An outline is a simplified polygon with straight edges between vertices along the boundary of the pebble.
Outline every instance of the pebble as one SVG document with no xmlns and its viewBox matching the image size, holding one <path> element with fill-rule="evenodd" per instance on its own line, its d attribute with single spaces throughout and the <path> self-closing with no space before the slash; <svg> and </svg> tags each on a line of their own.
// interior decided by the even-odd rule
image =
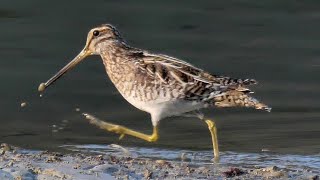
<svg viewBox="0 0 320 180">
<path fill-rule="evenodd" d="M 230 170 L 224 171 L 223 174 L 224 175 L 228 178 L 241 175 L 244 174 L 244 171 L 238 168 L 230 168 Z"/>
<path fill-rule="evenodd" d="M 167 161 L 163 160 L 156 160 L 155 162 L 160 165 L 164 165 L 167 164 Z"/>
<path fill-rule="evenodd" d="M 10 161 L 7 166 L 9 167 L 13 166 L 13 161 Z"/>
<path fill-rule="evenodd" d="M 63 160 L 59 157 L 55 155 L 51 155 L 53 156 L 49 156 L 46 161 L 46 162 L 50 163 L 53 162 L 57 162 L 58 161 L 59 162 Z"/>
<path fill-rule="evenodd" d="M 10 151 L 12 149 L 10 145 L 6 143 L 2 143 L 0 146 L 3 151 Z"/>
<path fill-rule="evenodd" d="M 152 172 L 146 169 L 144 172 L 144 178 L 149 180 L 150 179 L 152 178 L 152 174 L 154 174 Z"/>
<path fill-rule="evenodd" d="M 79 164 L 77 164 L 73 166 L 74 169 L 78 169 L 82 166 Z"/>
<path fill-rule="evenodd" d="M 257 175 L 263 176 L 269 178 L 269 177 L 282 178 L 288 177 L 288 173 L 284 171 L 282 171 L 279 167 L 275 166 L 271 166 L 271 167 L 262 168 L 254 170 L 253 171 L 254 174 Z"/>
<path fill-rule="evenodd" d="M 70 175 L 66 175 L 61 172 L 54 169 L 53 169 L 49 168 L 51 169 L 44 169 L 42 172 L 42 174 L 47 175 L 58 178 L 63 179 L 70 179 L 71 177 Z"/>
</svg>

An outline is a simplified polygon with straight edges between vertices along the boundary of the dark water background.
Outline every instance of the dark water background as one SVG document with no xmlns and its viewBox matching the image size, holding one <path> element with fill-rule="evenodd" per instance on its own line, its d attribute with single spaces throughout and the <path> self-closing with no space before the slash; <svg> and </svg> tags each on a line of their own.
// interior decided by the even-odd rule
<svg viewBox="0 0 320 180">
<path fill-rule="evenodd" d="M 0 113 L 0 141 L 30 148 L 39 148 L 54 149 L 63 144 L 105 144 L 116 143 L 128 146 L 138 146 L 211 150 L 211 141 L 206 125 L 196 119 L 188 118 L 172 118 L 161 121 L 159 143 L 149 144 L 135 138 L 127 137 L 118 143 L 117 135 L 105 132 L 89 125 L 75 108 L 79 107 L 82 111 L 89 112 L 102 119 L 146 132 L 151 133 L 151 123 L 149 115 L 136 109 L 125 101 L 116 91 L 104 71 L 100 57 L 90 57 L 49 89 L 41 100 L 37 91 L 38 84 L 48 79 L 78 53 L 84 46 L 88 30 L 101 23 L 111 23 L 116 26 L 131 45 L 181 58 L 212 73 L 245 78 L 256 78 L 260 84 L 251 88 L 256 92 L 255 96 L 273 107 L 273 112 L 269 113 L 246 109 L 216 109 L 206 110 L 207 116 L 215 119 L 218 126 L 220 147 L 221 151 L 250 152 L 260 152 L 262 148 L 281 153 L 319 154 L 320 147 L 320 1 L 294 1 L 290 0 L 254 1 L 245 0 L 229 1 L 183 1 L 179 2 L 161 1 L 97 0 L 93 1 L 73 0 L 68 1 L 18 0 L 0 0 Z M 25 101 L 29 104 L 24 108 L 20 108 L 20 103 Z"/>
</svg>

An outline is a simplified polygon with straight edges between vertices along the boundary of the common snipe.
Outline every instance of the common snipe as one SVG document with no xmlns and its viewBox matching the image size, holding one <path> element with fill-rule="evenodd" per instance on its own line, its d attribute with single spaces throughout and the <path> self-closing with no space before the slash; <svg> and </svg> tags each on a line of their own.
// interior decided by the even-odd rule
<svg viewBox="0 0 320 180">
<path fill-rule="evenodd" d="M 170 56 L 159 54 L 154 54 L 147 51 L 131 47 L 127 45 L 116 28 L 109 24 L 104 24 L 93 29 L 88 33 L 86 45 L 82 51 L 68 64 L 50 79 L 45 83 L 41 83 L 39 87 L 39 91 L 43 91 L 60 77 L 86 57 L 90 55 L 100 55 L 103 61 L 107 74 L 115 86 L 124 98 L 135 107 L 143 111 L 150 113 L 153 126 L 153 131 L 152 135 L 147 135 L 127 128 L 122 126 L 109 123 L 100 120 L 88 114 L 84 114 L 91 123 L 96 125 L 105 130 L 120 134 L 121 139 L 125 134 L 137 137 L 150 142 L 158 141 L 158 124 L 161 119 L 171 116 L 195 116 L 206 122 L 211 134 L 215 159 L 219 157 L 218 143 L 217 138 L 217 131 L 214 121 L 205 118 L 199 111 L 201 108 L 216 107 L 233 107 L 235 106 L 248 107 L 270 111 L 270 108 L 249 95 L 252 92 L 245 86 L 257 83 L 252 79 L 236 79 L 224 76 L 212 75 L 188 63 Z"/>
</svg>

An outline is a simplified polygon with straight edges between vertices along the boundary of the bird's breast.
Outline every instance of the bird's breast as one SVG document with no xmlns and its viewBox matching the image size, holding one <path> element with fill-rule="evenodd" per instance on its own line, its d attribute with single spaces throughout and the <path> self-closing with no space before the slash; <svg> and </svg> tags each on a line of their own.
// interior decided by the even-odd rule
<svg viewBox="0 0 320 180">
<path fill-rule="evenodd" d="M 161 103 L 167 101 L 172 100 L 178 96 L 178 91 L 172 91 L 169 86 L 164 86 L 159 83 L 155 82 L 155 80 L 148 76 L 143 72 L 137 71 L 133 64 L 128 63 L 122 64 L 110 62 L 106 62 L 104 61 L 107 73 L 110 79 L 113 83 L 122 96 L 130 103 L 141 110 L 145 110 L 144 106 L 148 106 L 150 103 L 154 104 Z"/>
</svg>

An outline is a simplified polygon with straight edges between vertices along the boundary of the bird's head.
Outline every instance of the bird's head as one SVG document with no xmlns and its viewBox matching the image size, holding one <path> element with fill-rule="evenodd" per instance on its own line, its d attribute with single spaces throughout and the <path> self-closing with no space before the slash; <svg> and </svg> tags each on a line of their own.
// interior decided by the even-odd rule
<svg viewBox="0 0 320 180">
<path fill-rule="evenodd" d="M 66 65 L 58 72 L 45 83 L 41 83 L 38 89 L 40 92 L 44 90 L 68 71 L 80 62 L 86 57 L 90 55 L 96 55 L 101 54 L 102 49 L 111 45 L 114 43 L 122 43 L 123 41 L 117 29 L 113 26 L 109 24 L 104 24 L 90 30 L 88 34 L 86 44 L 82 51 L 71 61 Z"/>
<path fill-rule="evenodd" d="M 88 54 L 100 54 L 102 47 L 106 47 L 114 43 L 115 42 L 122 42 L 123 40 L 118 30 L 113 26 L 109 24 L 104 24 L 90 30 L 87 37 L 87 41 L 85 46 L 83 50 L 86 51 L 87 51 Z"/>
</svg>

